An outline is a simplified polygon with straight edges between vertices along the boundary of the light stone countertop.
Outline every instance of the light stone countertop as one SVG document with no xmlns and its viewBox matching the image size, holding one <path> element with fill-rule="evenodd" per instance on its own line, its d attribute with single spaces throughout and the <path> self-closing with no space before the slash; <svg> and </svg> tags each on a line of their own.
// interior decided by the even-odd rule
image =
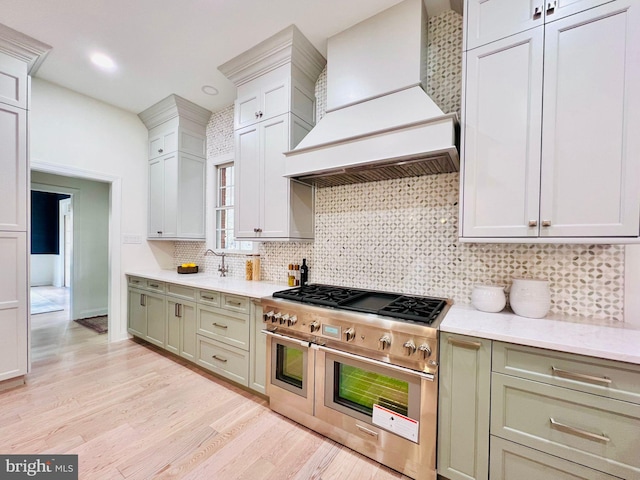
<svg viewBox="0 0 640 480">
<path fill-rule="evenodd" d="M 577 318 L 551 318 L 535 319 L 518 316 L 508 310 L 498 313 L 487 313 L 479 311 L 468 305 L 453 305 L 440 325 L 440 331 L 478 337 L 535 347 L 584 355 L 600 358 L 640 364 L 640 328 L 613 321 L 601 321 Z"/>
<path fill-rule="evenodd" d="M 153 280 L 161 281 L 191 287 L 211 290 L 253 298 L 258 298 L 270 296 L 277 291 L 288 289 L 289 287 L 285 285 L 258 281 L 248 281 L 225 277 L 221 277 L 216 273 L 179 274 L 174 270 L 158 270 L 126 270 L 125 275 L 137 276 Z"/>
</svg>

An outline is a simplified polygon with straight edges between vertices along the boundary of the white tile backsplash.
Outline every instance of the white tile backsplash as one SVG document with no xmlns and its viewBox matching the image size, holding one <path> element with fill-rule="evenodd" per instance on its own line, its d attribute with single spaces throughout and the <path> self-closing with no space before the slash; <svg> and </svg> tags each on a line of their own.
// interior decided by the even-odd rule
<svg viewBox="0 0 640 480">
<path fill-rule="evenodd" d="M 509 286 L 512 278 L 524 276 L 549 279 L 552 299 L 551 313 L 616 320 L 623 319 L 624 267 L 624 246 L 594 245 L 463 244 L 457 241 L 459 174 L 453 173 L 317 189 L 316 194 L 315 241 L 311 243 L 271 242 L 260 245 L 262 280 L 285 284 L 287 265 L 306 258 L 310 268 L 310 281 L 315 282 L 452 298 L 456 302 L 468 304 L 473 286 L 477 284 L 497 284 Z M 460 110 L 462 18 L 453 11 L 429 19 L 429 61 L 427 90 L 445 113 Z M 209 157 L 233 151 L 233 105 L 213 114 L 207 128 Z M 203 257 L 206 245 L 202 242 L 176 242 L 175 264 L 196 260 L 205 271 L 215 271 L 219 263 L 218 257 Z M 230 268 L 229 277 L 244 278 L 245 255 L 229 255 L 226 260 Z M 326 102 L 326 71 L 321 74 L 316 86 L 318 120 L 324 113 Z"/>
</svg>

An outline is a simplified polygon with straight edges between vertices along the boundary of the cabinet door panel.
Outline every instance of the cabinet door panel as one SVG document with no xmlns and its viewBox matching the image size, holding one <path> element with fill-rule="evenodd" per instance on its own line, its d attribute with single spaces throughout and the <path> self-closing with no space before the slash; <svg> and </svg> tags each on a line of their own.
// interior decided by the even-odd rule
<svg viewBox="0 0 640 480">
<path fill-rule="evenodd" d="M 543 14 L 534 17 L 534 11 L 536 7 L 542 8 L 545 0 L 467 0 L 465 19 L 467 23 L 465 42 L 465 50 L 472 49 L 489 43 L 543 24 Z"/>
<path fill-rule="evenodd" d="M 541 229 L 541 236 L 635 236 L 639 235 L 640 202 L 638 195 L 640 188 L 640 143 L 637 136 L 640 131 L 640 40 L 637 2 L 618 1 L 548 24 L 545 33 L 544 113 L 541 185 L 541 220 L 550 222 L 551 226 Z"/>
<path fill-rule="evenodd" d="M 128 332 L 139 337 L 144 338 L 146 337 L 147 329 L 146 306 L 145 305 L 146 295 L 141 291 L 130 289 L 128 297 Z"/>
<path fill-rule="evenodd" d="M 179 200 L 177 213 L 178 217 L 178 235 L 182 238 L 204 238 L 205 234 L 204 228 L 205 208 L 205 160 L 184 153 L 180 155 L 178 179 L 178 190 Z"/>
<path fill-rule="evenodd" d="M 164 186 L 164 169 L 162 159 L 149 162 L 149 197 L 148 220 L 148 238 L 154 238 L 161 237 L 164 229 L 163 220 Z"/>
<path fill-rule="evenodd" d="M 28 78 L 27 63 L 23 61 L 0 52 L 0 103 L 26 109 L 28 96 Z"/>
<path fill-rule="evenodd" d="M 164 176 L 163 215 L 163 237 L 175 237 L 178 233 L 178 219 L 177 221 L 179 194 L 179 162 L 177 152 L 166 156 L 161 159 L 163 163 Z"/>
<path fill-rule="evenodd" d="M 257 123 L 260 118 L 256 115 L 259 109 L 258 94 L 257 92 L 242 98 L 238 98 L 236 101 L 235 110 L 235 127 L 236 129 Z"/>
<path fill-rule="evenodd" d="M 147 334 L 145 338 L 150 342 L 155 344 L 161 347 L 165 347 L 166 314 L 166 306 L 165 297 L 152 294 L 146 294 L 146 300 Z"/>
<path fill-rule="evenodd" d="M 0 192 L 2 192 L 2 200 L 0 204 L 0 230 L 9 231 L 27 231 L 27 153 L 26 149 L 27 141 L 26 136 L 27 114 L 25 110 L 0 103 Z"/>
<path fill-rule="evenodd" d="M 26 232 L 0 232 L 0 296 L 0 381 L 27 374 L 28 354 L 27 271 L 27 247 Z"/>
<path fill-rule="evenodd" d="M 538 228 L 528 226 L 529 221 L 538 219 L 542 94 L 542 50 L 543 28 L 537 28 L 465 53 L 466 76 L 463 171 L 463 209 L 462 232 L 464 237 L 537 237 Z"/>
<path fill-rule="evenodd" d="M 558 20 L 567 16 L 572 15 L 597 6 L 614 1 L 616 0 L 556 0 L 555 4 L 555 8 L 545 11 L 545 22 L 548 23 Z M 547 0 L 545 2 L 545 7 L 555 2 Z"/>
<path fill-rule="evenodd" d="M 180 353 L 181 320 L 179 316 L 179 301 L 168 298 L 167 301 L 167 324 L 165 348 L 169 351 L 177 355 L 181 354 Z"/>
<path fill-rule="evenodd" d="M 285 158 L 283 152 L 287 150 L 288 132 L 289 124 L 288 117 L 285 115 L 260 124 L 261 136 L 261 149 L 263 156 L 263 175 L 265 187 L 263 191 L 262 202 L 264 206 L 264 215 L 262 225 L 263 230 L 261 237 L 288 237 L 289 207 L 289 197 L 290 179 L 283 177 Z"/>
<path fill-rule="evenodd" d="M 451 480 L 486 480 L 488 475 L 490 394 L 491 366 L 491 340 L 442 333 L 440 342 L 441 354 L 439 404 L 438 473 Z"/>
<path fill-rule="evenodd" d="M 235 167 L 236 171 L 235 221 L 235 238 L 254 238 L 256 234 L 255 229 L 260 227 L 260 214 L 259 207 L 261 187 L 261 179 L 259 151 L 259 135 L 257 126 L 252 126 L 236 131 L 236 148 Z"/>
<path fill-rule="evenodd" d="M 180 356 L 195 362 L 197 356 L 197 323 L 196 304 L 191 302 L 183 302 L 180 309 L 181 321 L 181 341 Z"/>
<path fill-rule="evenodd" d="M 260 121 L 269 119 L 282 114 L 286 113 L 289 105 L 288 96 L 288 82 L 285 78 L 274 83 L 266 85 L 262 93 L 262 113 L 264 114 L 260 117 Z"/>
</svg>

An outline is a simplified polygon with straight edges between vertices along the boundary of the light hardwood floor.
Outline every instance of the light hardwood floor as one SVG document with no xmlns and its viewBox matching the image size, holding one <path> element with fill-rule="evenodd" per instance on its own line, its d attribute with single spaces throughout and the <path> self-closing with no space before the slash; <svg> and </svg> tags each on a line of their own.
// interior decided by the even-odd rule
<svg viewBox="0 0 640 480">
<path fill-rule="evenodd" d="M 146 479 L 252 479 L 297 479 L 382 480 L 407 478 L 272 412 L 265 400 L 201 371 L 188 363 L 133 340 L 107 344 L 107 335 L 99 335 L 73 322 L 47 319 L 44 315 L 37 315 L 33 339 L 34 362 L 25 386 L 0 393 L 0 452 L 7 454 L 54 453 L 78 454 L 80 478 L 89 480 Z"/>
</svg>

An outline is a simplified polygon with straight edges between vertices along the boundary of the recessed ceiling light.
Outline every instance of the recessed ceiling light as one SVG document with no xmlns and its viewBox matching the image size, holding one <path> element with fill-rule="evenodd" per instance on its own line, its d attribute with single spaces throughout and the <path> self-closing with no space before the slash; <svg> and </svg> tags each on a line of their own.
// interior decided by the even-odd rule
<svg viewBox="0 0 640 480">
<path fill-rule="evenodd" d="M 114 71 L 117 67 L 114 61 L 108 56 L 104 54 L 100 53 L 93 53 L 90 58 L 93 64 L 104 70 L 109 71 Z"/>
<path fill-rule="evenodd" d="M 201 88 L 202 92 L 208 95 L 216 95 L 220 92 L 219 91 L 218 89 L 214 87 L 209 85 L 206 85 Z"/>
</svg>

